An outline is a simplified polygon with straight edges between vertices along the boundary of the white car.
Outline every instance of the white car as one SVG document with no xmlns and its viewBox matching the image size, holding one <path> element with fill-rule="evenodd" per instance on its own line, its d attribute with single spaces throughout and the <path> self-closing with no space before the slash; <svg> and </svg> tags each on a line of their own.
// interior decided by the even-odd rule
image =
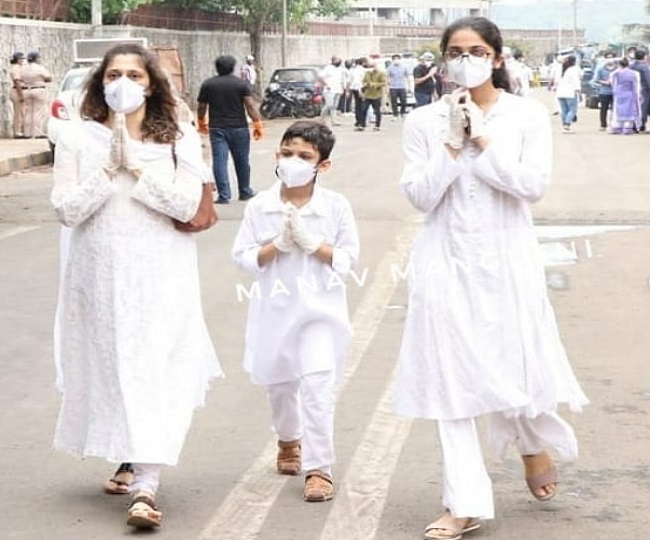
<svg viewBox="0 0 650 540">
<path fill-rule="evenodd" d="M 47 124 L 47 135 L 52 152 L 54 153 L 58 138 L 65 125 L 71 120 L 75 120 L 80 118 L 80 113 L 79 111 L 83 94 L 83 86 L 92 71 L 92 67 L 87 66 L 70 69 L 66 74 L 60 86 L 58 94 L 51 105 L 49 118 Z"/>
</svg>

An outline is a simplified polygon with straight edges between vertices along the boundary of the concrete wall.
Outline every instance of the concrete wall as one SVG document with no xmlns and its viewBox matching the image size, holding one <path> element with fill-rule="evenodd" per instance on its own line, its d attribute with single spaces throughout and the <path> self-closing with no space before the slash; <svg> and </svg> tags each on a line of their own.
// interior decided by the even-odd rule
<svg viewBox="0 0 650 540">
<path fill-rule="evenodd" d="M 14 51 L 40 51 L 43 63 L 52 73 L 54 80 L 48 89 L 50 98 L 54 98 L 59 84 L 67 70 L 73 65 L 73 39 L 85 38 L 146 37 L 150 45 L 178 47 L 182 57 L 188 94 L 187 101 L 193 108 L 201 82 L 215 73 L 214 60 L 219 54 L 231 54 L 241 60 L 251 52 L 249 34 L 199 31 L 174 31 L 159 29 L 122 26 L 106 26 L 94 32 L 90 25 L 83 25 L 5 18 L 0 18 L 0 57 L 4 61 L 0 65 L 0 137 L 10 136 L 11 104 L 9 98 L 9 58 Z M 326 64 L 333 53 L 345 58 L 366 55 L 372 52 L 380 52 L 380 39 L 370 37 L 320 36 L 295 35 L 286 37 L 286 56 L 288 65 L 311 64 Z M 276 35 L 263 37 L 263 53 L 260 62 L 263 81 L 267 80 L 274 69 L 281 66 L 281 37 Z"/>
</svg>

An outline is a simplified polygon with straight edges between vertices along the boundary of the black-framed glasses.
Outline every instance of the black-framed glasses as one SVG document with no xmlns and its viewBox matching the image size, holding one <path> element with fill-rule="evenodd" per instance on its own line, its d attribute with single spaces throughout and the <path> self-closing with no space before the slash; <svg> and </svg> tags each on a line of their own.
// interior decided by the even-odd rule
<svg viewBox="0 0 650 540">
<path fill-rule="evenodd" d="M 444 56 L 446 60 L 454 60 L 461 57 L 465 57 L 471 59 L 479 59 L 483 60 L 489 58 L 492 54 L 487 48 L 480 46 L 474 46 L 465 51 L 459 48 L 453 47 L 450 48 L 445 51 Z"/>
</svg>

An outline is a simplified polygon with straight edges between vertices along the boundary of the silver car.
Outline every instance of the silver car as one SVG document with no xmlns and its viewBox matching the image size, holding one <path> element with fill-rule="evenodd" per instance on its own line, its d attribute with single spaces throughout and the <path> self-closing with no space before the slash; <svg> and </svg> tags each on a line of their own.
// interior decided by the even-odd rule
<svg viewBox="0 0 650 540">
<path fill-rule="evenodd" d="M 83 94 L 83 87 L 93 68 L 89 66 L 70 69 L 66 74 L 60 86 L 58 94 L 51 105 L 49 118 L 47 124 L 47 135 L 52 152 L 54 153 L 58 138 L 67 123 L 71 120 L 76 120 L 80 118 L 80 113 L 79 111 Z"/>
</svg>

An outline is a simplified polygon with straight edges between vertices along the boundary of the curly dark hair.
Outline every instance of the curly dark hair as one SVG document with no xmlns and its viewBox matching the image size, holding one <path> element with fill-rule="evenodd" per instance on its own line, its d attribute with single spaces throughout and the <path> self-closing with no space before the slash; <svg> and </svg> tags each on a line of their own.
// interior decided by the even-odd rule
<svg viewBox="0 0 650 540">
<path fill-rule="evenodd" d="M 297 121 L 290 125 L 284 133 L 281 139 L 281 144 L 285 143 L 297 138 L 301 138 L 307 143 L 313 146 L 319 153 L 319 163 L 329 158 L 335 143 L 335 137 L 331 130 L 324 124 L 316 121 L 302 120 L 304 121 Z"/>
<path fill-rule="evenodd" d="M 177 122 L 176 112 L 177 104 L 168 78 L 160 66 L 157 58 L 154 54 L 138 44 L 126 43 L 114 46 L 107 51 L 101 63 L 88 80 L 85 86 L 85 95 L 80 110 L 82 117 L 102 123 L 106 121 L 109 115 L 109 109 L 104 96 L 104 75 L 108 66 L 117 55 L 138 55 L 149 77 L 149 91 L 146 97 L 146 111 L 141 127 L 144 140 L 152 140 L 157 143 L 170 143 L 176 140 L 180 134 L 180 129 Z"/>
<path fill-rule="evenodd" d="M 482 17 L 466 17 L 455 21 L 446 28 L 441 39 L 440 49 L 443 53 L 446 52 L 447 46 L 452 35 L 459 30 L 470 29 L 477 33 L 482 39 L 494 49 L 495 53 L 495 59 L 502 59 L 503 45 L 503 40 L 499 29 L 493 22 L 486 18 Z M 495 88 L 500 88 L 508 92 L 512 92 L 511 85 L 507 70 L 503 60 L 499 68 L 493 68 L 492 75 L 492 81 Z"/>
</svg>

